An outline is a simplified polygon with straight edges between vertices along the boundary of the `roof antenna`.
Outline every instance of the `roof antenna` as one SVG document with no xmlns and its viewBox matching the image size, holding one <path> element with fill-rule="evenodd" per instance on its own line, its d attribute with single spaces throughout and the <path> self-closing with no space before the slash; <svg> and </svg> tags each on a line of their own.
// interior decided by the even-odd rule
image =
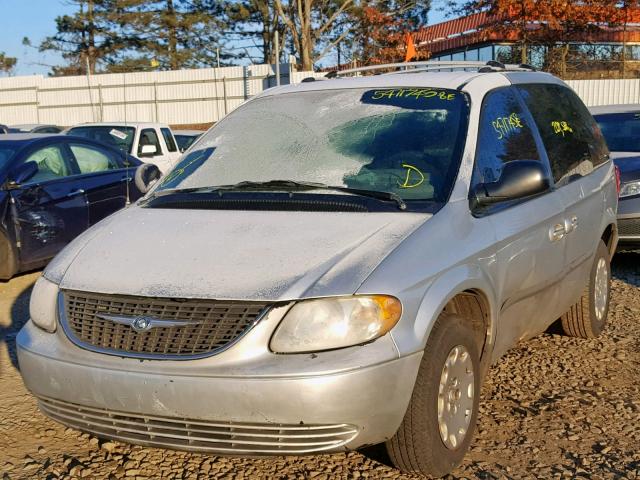
<svg viewBox="0 0 640 480">
<path fill-rule="evenodd" d="M 125 207 L 131 205 L 130 196 L 130 186 L 131 180 L 129 172 L 130 163 L 129 158 L 130 153 L 127 151 L 124 151 L 125 176 L 126 188 L 125 186 L 126 194 L 126 200 Z M 124 117 L 125 135 L 128 130 L 127 125 L 127 110 L 126 87 L 126 71 L 121 75 L 123 75 L 123 97 Z M 132 146 L 134 140 L 136 140 L 132 138 Z M 128 148 L 125 143 L 125 148 L 129 149 Z"/>
</svg>

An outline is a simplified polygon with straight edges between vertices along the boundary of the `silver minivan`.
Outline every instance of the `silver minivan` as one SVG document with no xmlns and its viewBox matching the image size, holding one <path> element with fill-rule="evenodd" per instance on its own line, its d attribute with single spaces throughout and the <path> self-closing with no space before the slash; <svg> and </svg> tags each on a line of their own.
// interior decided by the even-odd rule
<svg viewBox="0 0 640 480">
<path fill-rule="evenodd" d="M 488 367 L 518 342 L 541 333 L 558 318 L 567 334 L 583 338 L 598 336 L 605 324 L 609 304 L 610 256 L 616 246 L 617 177 L 599 128 L 579 98 L 558 78 L 521 67 L 446 65 L 448 72 L 420 63 L 392 74 L 313 81 L 270 89 L 242 105 L 199 139 L 180 162 L 143 199 L 85 232 L 52 261 L 32 291 L 29 320 L 17 338 L 21 374 L 44 414 L 64 424 L 103 437 L 137 444 L 231 455 L 289 455 L 340 451 L 385 442 L 393 463 L 402 470 L 441 476 L 460 463 L 470 444 L 478 411 L 480 385 Z"/>
</svg>

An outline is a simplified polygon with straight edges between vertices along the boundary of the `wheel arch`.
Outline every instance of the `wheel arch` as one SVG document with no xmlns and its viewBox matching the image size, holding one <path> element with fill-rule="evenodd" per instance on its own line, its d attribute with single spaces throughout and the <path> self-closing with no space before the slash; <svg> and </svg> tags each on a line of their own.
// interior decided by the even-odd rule
<svg viewBox="0 0 640 480">
<path fill-rule="evenodd" d="M 601 235 L 600 239 L 604 242 L 608 249 L 610 258 L 612 258 L 615 252 L 617 245 L 618 232 L 617 231 L 617 225 L 614 223 L 609 223 L 605 228 Z"/>
<path fill-rule="evenodd" d="M 473 329 L 479 333 L 479 348 L 482 358 L 482 363 L 489 363 L 490 354 L 496 337 L 497 304 L 494 293 L 494 289 L 488 275 L 477 265 L 462 265 L 448 271 L 434 280 L 426 291 L 418 308 L 413 325 L 410 333 L 405 330 L 404 334 L 397 333 L 393 336 L 401 356 L 419 350 L 423 350 L 438 316 L 443 313 L 452 313 L 462 316 L 471 322 Z"/>
</svg>

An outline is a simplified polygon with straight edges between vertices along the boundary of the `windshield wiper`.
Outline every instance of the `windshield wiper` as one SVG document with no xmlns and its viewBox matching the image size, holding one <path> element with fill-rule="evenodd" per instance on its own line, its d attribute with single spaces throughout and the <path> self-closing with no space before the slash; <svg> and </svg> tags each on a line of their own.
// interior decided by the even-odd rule
<svg viewBox="0 0 640 480">
<path fill-rule="evenodd" d="M 272 180 L 263 182 L 249 181 L 243 181 L 235 184 L 181 189 L 171 189 L 155 192 L 146 200 L 148 201 L 159 196 L 174 194 L 193 193 L 221 193 L 227 191 L 258 190 L 272 189 L 277 190 L 312 190 L 314 189 L 339 191 L 355 195 L 368 197 L 386 201 L 394 201 L 400 210 L 405 210 L 407 206 L 403 199 L 398 195 L 392 192 L 362 189 L 339 186 L 332 186 L 316 182 L 302 182 L 290 180 Z"/>
<path fill-rule="evenodd" d="M 362 189 L 339 186 L 333 186 L 317 182 L 302 182 L 290 180 L 272 180 L 263 182 L 245 181 L 235 184 L 212 187 L 212 191 L 227 191 L 236 190 L 273 188 L 274 189 L 309 190 L 314 189 L 339 191 L 355 195 L 369 197 L 381 200 L 394 201 L 401 210 L 405 210 L 407 206 L 403 199 L 398 195 L 392 192 Z"/>
</svg>

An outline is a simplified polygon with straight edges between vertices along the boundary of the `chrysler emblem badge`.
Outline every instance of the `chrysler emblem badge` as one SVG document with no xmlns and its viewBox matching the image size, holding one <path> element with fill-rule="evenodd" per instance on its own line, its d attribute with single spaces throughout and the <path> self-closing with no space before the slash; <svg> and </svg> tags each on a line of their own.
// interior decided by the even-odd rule
<svg viewBox="0 0 640 480">
<path fill-rule="evenodd" d="M 177 328 L 200 324 L 202 320 L 161 319 L 143 315 L 132 317 L 133 316 L 115 315 L 101 313 L 96 315 L 97 318 L 115 323 L 130 326 L 135 332 L 145 332 L 155 328 Z"/>
<path fill-rule="evenodd" d="M 138 316 L 133 319 L 131 326 L 135 331 L 139 332 L 143 332 L 151 329 L 151 321 L 148 317 L 142 316 Z"/>
</svg>

